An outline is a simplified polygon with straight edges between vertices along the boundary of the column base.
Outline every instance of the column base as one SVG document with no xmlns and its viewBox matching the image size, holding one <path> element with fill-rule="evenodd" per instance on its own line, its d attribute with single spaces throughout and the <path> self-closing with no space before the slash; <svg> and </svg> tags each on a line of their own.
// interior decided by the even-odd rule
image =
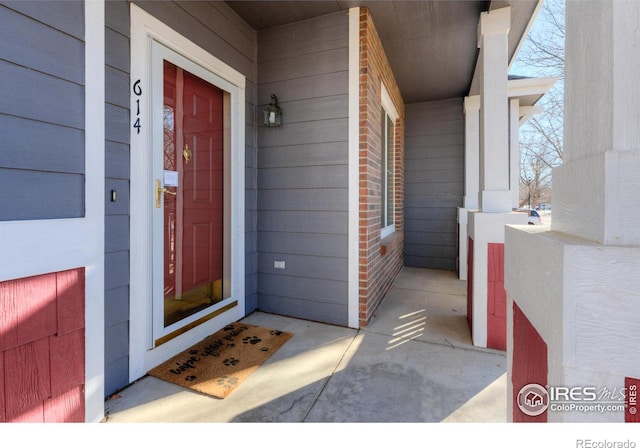
<svg viewBox="0 0 640 448">
<path fill-rule="evenodd" d="M 508 320 L 507 325 L 508 416 L 510 421 L 518 421 L 521 411 L 515 400 L 519 391 L 513 390 L 513 375 L 522 377 L 522 371 L 537 372 L 530 380 L 540 381 L 543 361 L 532 352 L 523 358 L 519 355 L 514 359 L 514 347 L 522 343 L 522 319 L 513 319 L 514 309 L 522 313 L 546 345 L 546 384 L 557 390 L 576 388 L 574 408 L 563 406 L 568 400 L 564 396 L 550 398 L 545 420 L 552 422 L 618 422 L 631 421 L 636 417 L 624 409 L 625 399 L 621 394 L 627 384 L 637 384 L 640 377 L 640 351 L 637 346 L 640 328 L 640 247 L 607 246 L 534 226 L 526 227 L 506 227 L 505 282 L 509 302 L 516 305 L 507 307 Z M 618 405 L 618 409 L 585 411 L 576 409 L 577 405 L 596 405 L 605 402 Z M 589 391 L 594 391 L 599 397 L 595 400 L 590 400 Z"/>
<path fill-rule="evenodd" d="M 468 318 L 470 322 L 472 341 L 475 346 L 502 350 L 506 350 L 506 297 L 503 286 L 504 278 L 504 229 L 507 224 L 527 225 L 528 216 L 521 213 L 488 213 L 477 211 L 469 211 L 468 216 L 468 223 L 467 228 L 469 243 L 473 248 L 472 254 L 469 258 L 467 269 L 468 273 Z"/>
<path fill-rule="evenodd" d="M 467 254 L 468 246 L 467 248 L 468 238 L 467 228 L 468 220 L 468 213 L 473 210 L 459 206 L 458 211 L 458 275 L 460 280 L 467 280 L 467 260 L 468 252 Z"/>
</svg>

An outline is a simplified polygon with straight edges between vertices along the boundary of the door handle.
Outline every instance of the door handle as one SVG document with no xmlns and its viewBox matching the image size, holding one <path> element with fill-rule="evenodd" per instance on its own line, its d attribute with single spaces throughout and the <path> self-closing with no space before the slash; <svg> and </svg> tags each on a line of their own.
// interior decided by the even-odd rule
<svg viewBox="0 0 640 448">
<path fill-rule="evenodd" d="M 185 145 L 185 149 L 183 151 L 183 156 L 186 164 L 188 164 L 192 156 L 192 153 L 189 149 L 188 145 Z"/>
<path fill-rule="evenodd" d="M 162 188 L 160 179 L 156 179 L 155 182 L 155 207 L 160 209 L 161 205 L 161 194 L 164 193 L 174 196 L 178 193 L 169 190 L 165 187 L 163 187 Z"/>
</svg>

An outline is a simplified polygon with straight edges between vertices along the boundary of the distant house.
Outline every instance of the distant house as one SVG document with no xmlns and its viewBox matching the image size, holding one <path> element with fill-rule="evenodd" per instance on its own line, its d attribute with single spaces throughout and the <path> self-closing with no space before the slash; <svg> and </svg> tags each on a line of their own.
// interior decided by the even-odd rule
<svg viewBox="0 0 640 448">
<path fill-rule="evenodd" d="M 148 370 L 230 322 L 257 310 L 355 328 L 367 326 L 402 265 L 455 270 L 469 283 L 467 312 L 474 345 L 511 351 L 511 334 L 531 336 L 538 327 L 524 317 L 511 329 L 514 306 L 509 288 L 509 246 L 505 247 L 505 225 L 519 224 L 525 215 L 510 213 L 518 194 L 518 127 L 555 79 L 508 79 L 508 69 L 541 5 L 541 1 L 400 1 L 378 2 L 125 1 L 77 0 L 44 2 L 0 1 L 0 134 L 0 361 L 0 421 L 100 421 L 104 416 L 104 398 L 146 374 Z M 562 223 L 562 191 L 554 184 L 554 223 Z M 267 110 L 275 95 L 282 122 L 277 127 L 277 109 Z M 512 356 L 525 356 L 517 342 Z"/>
</svg>

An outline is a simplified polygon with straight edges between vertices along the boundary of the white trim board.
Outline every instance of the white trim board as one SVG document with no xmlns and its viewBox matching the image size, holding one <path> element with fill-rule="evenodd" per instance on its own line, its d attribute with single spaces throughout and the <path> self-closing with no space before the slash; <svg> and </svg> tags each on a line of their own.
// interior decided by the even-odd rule
<svg viewBox="0 0 640 448">
<path fill-rule="evenodd" d="M 104 418 L 104 297 L 105 293 L 104 274 L 104 239 L 105 143 L 105 9 L 104 0 L 85 0 L 85 164 L 86 214 L 84 230 L 89 244 L 85 249 L 88 259 L 86 263 L 85 278 L 85 419 L 88 422 L 98 422 Z"/>
<path fill-rule="evenodd" d="M 395 136 L 395 132 L 396 122 L 399 118 L 399 114 L 396 109 L 390 96 L 383 82 L 381 82 L 381 105 L 385 112 L 393 123 Z M 383 239 L 395 232 L 395 222 L 385 227 L 381 227 L 380 234 L 380 238 Z M 387 158 L 387 153 L 386 142 L 383 145 L 384 158 Z M 384 181 L 386 186 L 386 173 L 382 173 L 381 177 Z M 397 174 L 394 166 L 393 170 L 394 182 Z M 393 158 L 395 166 L 395 137 L 394 140 L 394 156 Z M 385 199 L 383 208 L 387 208 L 386 199 Z M 395 194 L 393 195 L 394 203 L 394 211 L 395 209 Z M 386 140 L 386 127 L 384 131 L 385 137 L 383 140 Z M 387 212 L 381 209 L 381 214 L 385 214 Z"/>
<path fill-rule="evenodd" d="M 244 266 L 245 200 L 245 77 L 229 66 L 135 5 L 131 3 L 131 88 L 138 79 L 143 93 L 139 96 L 131 93 L 131 125 L 138 116 L 141 120 L 140 134 L 132 125 L 131 130 L 131 172 L 136 174 L 131 178 L 130 253 L 131 278 L 130 291 L 130 349 L 129 380 L 133 381 L 141 377 L 151 368 L 179 352 L 198 342 L 230 321 L 242 318 L 245 313 L 245 270 Z M 150 207 L 153 201 L 151 170 L 152 120 L 152 101 L 151 44 L 154 40 L 181 55 L 204 70 L 224 80 L 231 91 L 231 201 L 233 208 L 231 219 L 231 251 L 232 281 L 231 297 L 239 304 L 230 310 L 153 349 L 151 325 L 152 270 L 151 247 L 152 243 Z M 137 103 L 140 99 L 140 115 L 136 116 Z"/>
<path fill-rule="evenodd" d="M 348 102 L 349 106 L 348 131 L 348 162 L 349 184 L 348 219 L 348 326 L 352 328 L 359 328 L 359 39 L 360 7 L 354 7 L 349 10 L 349 75 Z"/>
</svg>

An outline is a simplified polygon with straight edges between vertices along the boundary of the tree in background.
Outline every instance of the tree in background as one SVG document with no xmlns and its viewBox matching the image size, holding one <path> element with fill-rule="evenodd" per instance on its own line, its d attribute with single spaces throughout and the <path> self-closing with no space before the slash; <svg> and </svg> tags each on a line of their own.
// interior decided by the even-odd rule
<svg viewBox="0 0 640 448">
<path fill-rule="evenodd" d="M 520 144 L 521 158 L 520 162 L 521 196 L 521 205 L 530 205 L 535 208 L 539 203 L 549 203 L 551 198 L 551 169 L 562 164 L 563 150 L 564 79 L 565 7 L 565 0 L 545 0 L 534 25 L 521 49 L 514 69 L 524 71 L 526 76 L 545 77 L 557 77 L 558 81 L 538 103 L 544 108 L 544 112 L 530 118 L 520 129 Z"/>
</svg>

